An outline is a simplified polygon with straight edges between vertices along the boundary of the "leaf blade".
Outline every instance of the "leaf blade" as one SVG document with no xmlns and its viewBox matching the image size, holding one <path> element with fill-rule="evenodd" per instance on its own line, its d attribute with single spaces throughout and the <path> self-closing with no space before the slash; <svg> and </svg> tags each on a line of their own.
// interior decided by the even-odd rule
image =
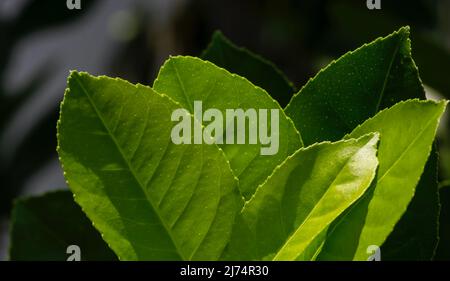
<svg viewBox="0 0 450 281">
<path fill-rule="evenodd" d="M 435 146 L 428 159 L 414 195 L 405 213 L 400 220 L 395 226 L 393 231 L 382 245 L 381 250 L 383 254 L 383 260 L 431 260 L 434 256 L 438 244 L 439 230 L 440 203 L 439 192 L 437 184 L 437 177 L 438 171 L 437 167 L 438 161 L 438 156 Z"/>
<path fill-rule="evenodd" d="M 104 236 L 120 259 L 131 260 L 215 259 L 221 252 L 226 243 L 228 232 L 241 203 L 236 181 L 223 154 L 215 145 L 176 145 L 171 142 L 170 133 L 171 123 L 170 112 L 180 107 L 168 98 L 158 94 L 149 88 L 141 85 L 133 85 L 123 80 L 104 77 L 93 77 L 85 73 L 73 72 L 68 81 L 68 89 L 61 107 L 61 115 L 58 127 L 58 151 L 67 179 L 77 201 Z M 208 192 L 217 198 L 204 202 Z M 212 237 L 217 238 L 217 233 L 224 234 L 213 242 Z M 187 232 L 197 233 L 188 237 Z M 203 206 L 197 203 L 204 200 Z M 207 208 L 210 212 L 202 213 Z M 222 214 L 216 217 L 215 212 Z"/>
<path fill-rule="evenodd" d="M 314 255 L 307 253 L 308 248 L 336 217 L 347 208 L 365 192 L 374 178 L 378 162 L 376 156 L 376 145 L 378 141 L 378 136 L 372 134 L 356 140 L 341 141 L 334 143 L 323 143 L 300 149 L 277 168 L 264 184 L 260 186 L 252 199 L 246 203 L 235 225 L 230 243 L 223 259 L 256 260 L 267 259 L 282 260 L 313 259 Z"/>
<path fill-rule="evenodd" d="M 352 131 L 355 127 L 374 115 L 380 110 L 391 106 L 400 101 L 415 98 L 425 99 L 425 93 L 418 75 L 418 71 L 411 56 L 411 47 L 409 38 L 409 27 L 404 27 L 384 38 L 380 38 L 353 51 L 349 52 L 323 69 L 302 88 L 291 100 L 285 109 L 286 113 L 293 121 L 300 132 L 306 145 L 325 140 L 336 141 Z"/>
</svg>

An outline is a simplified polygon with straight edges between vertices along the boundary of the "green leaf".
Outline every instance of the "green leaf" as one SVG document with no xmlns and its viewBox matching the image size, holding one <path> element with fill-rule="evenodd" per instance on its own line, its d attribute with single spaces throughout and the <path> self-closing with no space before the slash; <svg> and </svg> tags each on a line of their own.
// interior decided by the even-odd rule
<svg viewBox="0 0 450 281">
<path fill-rule="evenodd" d="M 81 260 L 116 260 L 117 258 L 105 243 L 99 234 L 77 204 L 74 202 L 72 193 L 69 191 L 56 191 L 42 196 L 20 199 L 15 204 L 12 213 L 10 259 L 16 261 L 66 261 L 69 255 L 65 252 L 70 245 L 76 245 L 80 247 L 81 256 Z"/>
<path fill-rule="evenodd" d="M 171 57 L 162 67 L 153 87 L 158 92 L 166 94 L 192 113 L 194 113 L 193 105 L 194 101 L 202 101 L 203 111 L 213 108 L 221 111 L 224 117 L 227 109 L 241 109 L 245 111 L 249 109 L 279 109 L 279 134 L 274 137 L 279 137 L 279 148 L 277 153 L 273 155 L 261 155 L 260 149 L 264 146 L 259 142 L 255 144 L 224 144 L 220 145 L 227 157 L 234 173 L 239 179 L 241 192 L 246 199 L 250 198 L 257 186 L 263 182 L 272 173 L 273 169 L 303 145 L 301 139 L 292 122 L 284 113 L 278 104 L 262 89 L 253 85 L 246 79 L 231 73 L 208 62 L 192 57 Z M 247 133 L 249 128 L 255 124 L 246 127 Z M 224 128 L 228 125 L 224 123 Z"/>
<path fill-rule="evenodd" d="M 220 31 L 216 31 L 213 35 L 212 39 L 206 50 L 202 53 L 201 58 L 211 62 L 230 71 L 246 78 L 256 85 L 264 89 L 283 107 L 285 107 L 296 90 L 294 86 L 274 64 L 242 47 L 238 47 L 223 35 Z"/>
<path fill-rule="evenodd" d="M 375 131 L 380 132 L 381 138 L 378 150 L 379 168 L 376 181 L 376 185 L 373 191 L 365 196 L 344 216 L 339 220 L 343 223 L 338 223 L 331 229 L 318 259 L 333 260 L 346 260 L 350 259 L 361 260 L 367 260 L 366 250 L 371 245 L 381 246 L 392 231 L 394 227 L 406 210 L 413 196 L 431 150 L 439 120 L 445 110 L 447 102 L 443 101 L 439 102 L 411 100 L 412 101 L 401 102 L 390 108 L 382 111 L 356 128 L 347 138 L 354 138 Z"/>
<path fill-rule="evenodd" d="M 327 142 L 300 149 L 275 170 L 265 183 L 258 188 L 251 200 L 247 202 L 235 225 L 230 243 L 223 259 L 244 260 L 302 260 L 315 258 L 309 252 L 309 247 L 340 214 L 357 200 L 367 190 L 375 176 L 378 163 L 376 155 L 376 147 L 378 140 L 378 135 L 371 134 L 357 140 L 353 139 L 334 143 Z"/>
<path fill-rule="evenodd" d="M 61 114 L 58 126 L 58 151 L 68 183 L 75 196 L 76 201 L 121 260 L 214 260 L 220 256 L 230 236 L 232 224 L 243 203 L 237 187 L 237 182 L 222 152 L 214 145 L 175 145 L 171 140 L 171 113 L 180 106 L 165 96 L 157 93 L 150 88 L 140 85 L 133 85 L 123 80 L 104 77 L 93 77 L 85 73 L 72 72 L 68 81 L 68 89 L 61 107 Z"/>
<path fill-rule="evenodd" d="M 441 203 L 441 210 L 439 224 L 439 229 L 440 237 L 439 244 L 436 251 L 435 259 L 442 261 L 450 261 L 450 184 L 441 187 L 439 191 Z"/>
<path fill-rule="evenodd" d="M 440 210 L 439 191 L 437 181 L 438 167 L 437 169 L 438 159 L 436 148 L 433 148 L 415 192 L 414 196 L 401 220 L 396 224 L 393 231 L 382 246 L 381 249 L 383 260 L 432 260 L 438 243 L 439 231 L 439 214 Z"/>
<path fill-rule="evenodd" d="M 325 140 L 334 141 L 338 140 L 351 131 L 358 125 L 368 118 L 373 116 L 380 110 L 391 106 L 400 101 L 415 98 L 425 98 L 424 91 L 419 78 L 417 69 L 411 57 L 411 49 L 409 37 L 409 28 L 405 27 L 384 38 L 380 38 L 369 44 L 365 45 L 354 51 L 348 53 L 321 71 L 302 88 L 292 99 L 286 108 L 285 112 L 293 121 L 300 132 L 305 145 Z"/>
</svg>

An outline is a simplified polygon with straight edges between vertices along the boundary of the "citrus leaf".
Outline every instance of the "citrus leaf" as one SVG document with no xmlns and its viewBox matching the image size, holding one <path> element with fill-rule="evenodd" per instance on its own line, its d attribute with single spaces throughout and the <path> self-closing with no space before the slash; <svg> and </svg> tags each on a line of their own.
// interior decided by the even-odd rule
<svg viewBox="0 0 450 281">
<path fill-rule="evenodd" d="M 302 88 L 292 99 L 284 111 L 291 118 L 300 132 L 305 145 L 325 140 L 334 141 L 341 139 L 345 134 L 349 133 L 358 125 L 368 118 L 374 116 L 378 111 L 391 106 L 400 101 L 415 98 L 425 99 L 424 90 L 419 77 L 417 69 L 411 57 L 411 49 L 409 37 L 409 28 L 405 27 L 384 38 L 380 38 L 354 51 L 348 53 L 332 63 L 321 71 Z"/>
<path fill-rule="evenodd" d="M 366 249 L 372 245 L 381 246 L 392 231 L 394 227 L 406 210 L 413 196 L 426 162 L 430 153 L 439 121 L 445 109 L 447 102 L 443 101 L 439 102 L 412 100 L 405 102 L 401 102 L 390 108 L 382 111 L 356 128 L 347 138 L 354 138 L 375 131 L 380 132 L 381 138 L 378 150 L 379 168 L 376 181 L 376 185 L 373 191 L 365 196 L 331 229 L 320 254 L 318 259 L 347 260 L 351 259 L 360 260 L 367 260 Z"/>
<path fill-rule="evenodd" d="M 441 261 L 450 261 L 450 183 L 447 183 L 447 185 L 442 185 L 439 191 L 441 203 L 441 210 L 439 224 L 439 228 L 440 238 L 438 247 L 437 247 L 435 259 Z"/>
<path fill-rule="evenodd" d="M 439 232 L 439 217 L 440 209 L 439 190 L 437 182 L 438 168 L 437 169 L 438 159 L 438 155 L 435 147 L 433 149 L 430 156 L 425 166 L 424 171 L 416 188 L 415 194 L 402 218 L 395 226 L 393 231 L 382 246 L 381 249 L 383 260 L 431 260 L 434 256 L 438 242 Z"/>
<path fill-rule="evenodd" d="M 232 237 L 223 258 L 236 260 L 300 260 L 313 258 L 308 248 L 340 214 L 357 200 L 367 190 L 375 176 L 378 163 L 376 155 L 376 148 L 378 140 L 378 135 L 369 134 L 357 140 L 353 139 L 334 143 L 327 142 L 313 145 L 307 148 L 302 148 L 286 159 L 262 185 L 257 190 L 251 200 L 247 202 L 234 227 Z"/>
<path fill-rule="evenodd" d="M 72 193 L 67 190 L 48 193 L 38 197 L 23 198 L 16 201 L 12 212 L 11 233 L 10 259 L 16 261 L 65 261 L 68 257 L 66 250 L 71 245 L 77 245 L 81 251 L 81 260 L 116 260 L 117 258 L 85 215 L 74 201 Z"/>
<path fill-rule="evenodd" d="M 243 204 L 237 186 L 237 182 L 222 152 L 214 145 L 175 145 L 171 140 L 171 113 L 180 106 L 165 96 L 157 93 L 150 88 L 140 85 L 133 85 L 123 80 L 104 77 L 93 77 L 85 73 L 72 72 L 68 81 L 68 89 L 61 107 L 61 114 L 58 126 L 58 151 L 68 183 L 75 196 L 76 201 L 121 260 L 214 260 L 220 255 L 228 241 L 234 219 Z"/>
<path fill-rule="evenodd" d="M 189 112 L 194 113 L 193 101 L 202 101 L 203 112 L 209 109 L 218 109 L 225 117 L 227 109 L 241 109 L 245 110 L 279 109 L 279 133 L 275 136 L 279 141 L 278 152 L 272 155 L 261 155 L 261 149 L 264 145 L 259 142 L 255 144 L 223 144 L 219 145 L 224 151 L 229 161 L 234 174 L 239 178 L 239 188 L 246 199 L 250 198 L 257 186 L 263 182 L 282 161 L 302 146 L 301 139 L 292 122 L 284 113 L 278 104 L 262 89 L 253 85 L 246 79 L 231 73 L 208 62 L 192 57 L 178 57 L 168 59 L 161 69 L 153 87 L 158 92 L 166 94 L 186 108 Z M 246 127 L 247 133 L 250 126 L 257 126 L 253 123 Z M 228 124 L 224 124 L 223 129 Z"/>
<path fill-rule="evenodd" d="M 260 56 L 253 53 L 245 48 L 239 47 L 234 44 L 219 31 L 216 31 L 213 35 L 211 41 L 206 50 L 202 53 L 201 58 L 211 62 L 230 71 L 246 78 L 256 85 L 266 90 L 282 107 L 286 106 L 295 91 L 295 87 L 275 65 Z"/>
</svg>

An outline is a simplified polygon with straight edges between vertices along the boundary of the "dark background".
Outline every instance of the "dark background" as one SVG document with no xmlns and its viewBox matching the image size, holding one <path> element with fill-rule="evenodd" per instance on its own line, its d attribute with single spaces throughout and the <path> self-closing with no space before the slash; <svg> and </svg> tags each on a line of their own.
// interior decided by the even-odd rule
<svg viewBox="0 0 450 281">
<path fill-rule="evenodd" d="M 56 125 L 59 103 L 62 99 L 69 70 L 74 69 L 87 71 L 96 75 L 118 76 L 131 81 L 151 85 L 160 66 L 169 55 L 181 54 L 198 55 L 206 47 L 213 32 L 218 29 L 238 45 L 244 46 L 274 62 L 298 88 L 331 60 L 380 36 L 384 36 L 404 25 L 410 25 L 412 30 L 413 56 L 419 68 L 429 98 L 450 98 L 450 0 L 420 0 L 416 1 L 382 0 L 382 10 L 367 10 L 366 0 L 311 0 L 307 1 L 293 0 L 232 0 L 222 1 L 200 0 L 81 0 L 82 10 L 68 10 L 65 0 L 0 0 L 0 260 L 6 258 L 8 239 L 8 221 L 12 200 L 19 196 L 41 193 L 48 190 L 66 188 L 56 152 Z M 439 130 L 441 159 L 440 180 L 450 179 L 450 127 L 448 113 Z"/>
</svg>

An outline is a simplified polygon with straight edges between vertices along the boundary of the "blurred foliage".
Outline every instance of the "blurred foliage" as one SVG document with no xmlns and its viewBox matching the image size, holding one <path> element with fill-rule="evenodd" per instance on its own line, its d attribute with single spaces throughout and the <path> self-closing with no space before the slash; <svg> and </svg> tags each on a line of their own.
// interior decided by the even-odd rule
<svg viewBox="0 0 450 281">
<path fill-rule="evenodd" d="M 69 190 L 47 193 L 38 197 L 28 198 L 17 200 L 13 209 L 12 219 L 10 256 L 11 260 L 20 261 L 30 260 L 49 261 L 53 260 L 64 261 L 67 259 L 66 249 L 70 245 L 74 243 L 83 250 L 81 260 L 86 261 L 93 260 L 97 261 L 108 260 L 117 260 L 117 257 L 103 240 L 99 232 L 93 227 L 92 223 L 73 200 L 73 195 Z"/>
<path fill-rule="evenodd" d="M 40 0 L 40 1 L 27 1 L 20 14 L 11 21 L 0 19 L 0 33 L 2 37 L 0 44 L 0 81 L 4 82 L 0 86 L 0 138 L 3 134 L 7 123 L 11 121 L 12 117 L 26 101 L 32 97 L 41 84 L 48 77 L 49 69 L 42 69 L 37 76 L 29 81 L 23 81 L 23 90 L 15 93 L 6 93 L 4 75 L 11 54 L 18 42 L 33 32 L 54 26 L 63 24 L 79 17 L 81 13 L 74 13 L 67 9 L 65 1 Z M 27 133 L 27 138 L 19 147 L 13 159 L 5 159 L 5 151 L 0 151 L 0 177 L 1 183 L 0 214 L 10 211 L 12 199 L 18 194 L 27 178 L 44 165 L 54 154 L 56 141 L 54 136 L 56 132 L 55 123 L 57 119 L 58 104 L 48 105 L 54 109 L 38 122 L 37 126 Z M 89 1 L 84 9 L 89 9 L 96 1 Z M 62 12 L 55 13 L 55 8 Z"/>
</svg>

